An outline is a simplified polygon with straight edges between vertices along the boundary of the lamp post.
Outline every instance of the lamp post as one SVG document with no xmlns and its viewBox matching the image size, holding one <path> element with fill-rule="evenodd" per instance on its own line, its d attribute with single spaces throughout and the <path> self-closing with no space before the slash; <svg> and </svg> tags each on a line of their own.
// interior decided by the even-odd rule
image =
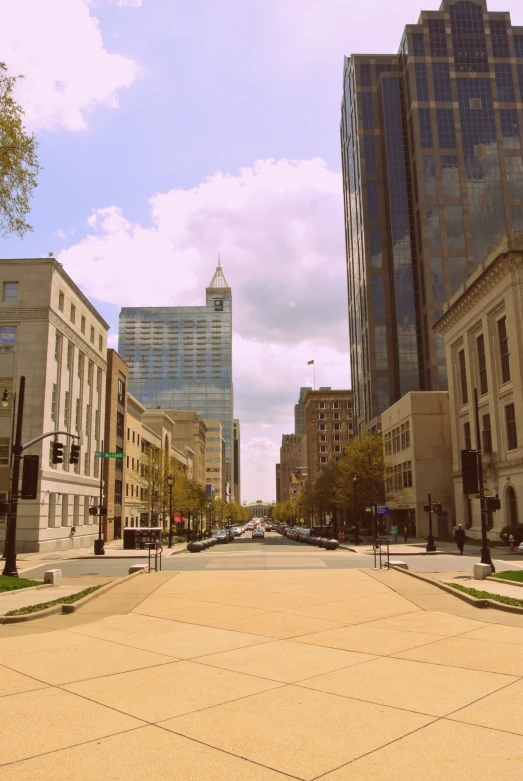
<svg viewBox="0 0 523 781">
<path fill-rule="evenodd" d="M 357 511 L 357 489 L 358 475 L 354 473 L 352 478 L 353 486 L 354 508 L 355 537 L 355 545 L 359 544 L 358 526 Z"/>
<path fill-rule="evenodd" d="M 1 404 L 3 408 L 7 408 L 9 404 L 9 398 L 12 398 L 12 412 L 11 419 L 12 421 L 11 428 L 10 452 L 9 465 L 11 469 L 13 463 L 14 441 L 15 413 L 16 409 L 16 393 L 8 391 L 6 387 L 2 395 Z M 7 553 L 9 526 L 9 522 L 6 520 L 6 530 L 3 557 L 5 560 Z"/>
<path fill-rule="evenodd" d="M 20 380 L 18 399 L 18 404 L 15 441 L 12 449 L 13 459 L 11 483 L 11 492 L 6 533 L 7 538 L 6 547 L 5 564 L 3 572 L 4 576 L 18 577 L 18 573 L 16 563 L 16 532 L 17 516 L 18 494 L 20 470 L 20 465 L 22 450 L 22 431 L 24 404 L 25 386 L 25 376 L 21 375 Z M 2 397 L 2 405 L 7 407 L 9 392 L 5 390 Z"/>
<path fill-rule="evenodd" d="M 169 489 L 169 538 L 168 547 L 171 548 L 173 539 L 173 517 L 172 496 L 172 492 L 174 484 L 174 477 L 172 474 L 167 477 L 167 482 Z"/>
</svg>

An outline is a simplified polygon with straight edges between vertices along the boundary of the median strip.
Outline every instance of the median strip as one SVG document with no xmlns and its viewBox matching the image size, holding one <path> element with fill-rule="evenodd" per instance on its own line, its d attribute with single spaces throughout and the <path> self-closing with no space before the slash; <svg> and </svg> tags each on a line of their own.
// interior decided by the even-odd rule
<svg viewBox="0 0 523 781">
<path fill-rule="evenodd" d="M 71 604 L 103 587 L 100 585 L 96 585 L 94 586 L 88 587 L 77 593 L 47 602 L 30 605 L 13 610 L 6 613 L 6 616 L 17 616 L 29 614 L 41 611 L 62 604 Z"/>
<path fill-rule="evenodd" d="M 494 594 L 484 591 L 454 583 L 446 583 L 445 585 L 476 598 L 484 600 L 486 599 L 498 602 L 515 607 L 519 607 L 523 608 L 523 599 L 519 599 L 498 594 Z"/>
</svg>

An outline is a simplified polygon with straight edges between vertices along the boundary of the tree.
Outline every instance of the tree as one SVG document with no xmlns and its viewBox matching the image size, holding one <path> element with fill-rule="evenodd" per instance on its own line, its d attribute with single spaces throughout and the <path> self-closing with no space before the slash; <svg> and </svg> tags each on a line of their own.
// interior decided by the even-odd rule
<svg viewBox="0 0 523 781">
<path fill-rule="evenodd" d="M 13 232 L 20 237 L 33 228 L 24 220 L 30 210 L 29 203 L 37 183 L 37 175 L 40 169 L 36 153 L 37 144 L 34 134 L 27 134 L 23 122 L 24 111 L 14 99 L 13 92 L 16 83 L 21 77 L 7 76 L 7 66 L 0 61 L 0 236 L 5 237 Z"/>
<path fill-rule="evenodd" d="M 385 503 L 385 462 L 383 448 L 383 440 L 381 435 L 364 431 L 360 436 L 349 442 L 339 463 L 334 481 L 334 489 L 336 500 L 339 506 L 348 509 L 351 516 L 354 515 L 354 487 L 353 476 L 357 475 L 356 490 L 358 521 L 362 521 L 362 507 Z"/>
</svg>

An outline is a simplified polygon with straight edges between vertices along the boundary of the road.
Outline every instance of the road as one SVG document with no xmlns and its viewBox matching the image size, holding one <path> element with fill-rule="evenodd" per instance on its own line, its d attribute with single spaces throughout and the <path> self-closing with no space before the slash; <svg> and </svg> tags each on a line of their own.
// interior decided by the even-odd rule
<svg viewBox="0 0 523 781">
<path fill-rule="evenodd" d="M 181 553 L 170 557 L 165 555 L 162 563 L 164 571 L 187 572 L 221 570 L 270 570 L 369 569 L 373 567 L 373 557 L 366 554 L 344 550 L 328 551 L 290 540 L 275 533 L 268 533 L 265 539 L 252 539 L 250 534 L 226 544 L 220 544 L 198 554 Z M 49 555 L 47 563 L 24 571 L 24 577 L 43 577 L 44 572 L 53 567 L 59 567 L 65 577 L 91 576 L 115 576 L 127 574 L 129 567 L 134 564 L 146 562 L 144 558 L 117 558 L 101 557 L 60 561 L 60 555 L 58 551 L 55 556 Z M 443 553 L 436 556 L 410 555 L 406 558 L 410 570 L 420 572 L 471 571 L 473 562 L 479 560 L 479 549 L 475 547 L 461 557 L 457 554 Z M 497 569 L 517 569 L 523 567 L 523 561 L 516 562 L 493 558 Z"/>
</svg>

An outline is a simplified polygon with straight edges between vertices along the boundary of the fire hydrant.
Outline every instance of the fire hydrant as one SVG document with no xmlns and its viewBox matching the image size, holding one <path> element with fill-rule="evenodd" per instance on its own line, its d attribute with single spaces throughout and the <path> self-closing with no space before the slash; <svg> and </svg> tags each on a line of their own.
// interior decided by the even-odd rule
<svg viewBox="0 0 523 781">
<path fill-rule="evenodd" d="M 512 553 L 514 553 L 515 547 L 515 539 L 512 534 L 509 537 L 509 544 L 511 552 Z"/>
</svg>

